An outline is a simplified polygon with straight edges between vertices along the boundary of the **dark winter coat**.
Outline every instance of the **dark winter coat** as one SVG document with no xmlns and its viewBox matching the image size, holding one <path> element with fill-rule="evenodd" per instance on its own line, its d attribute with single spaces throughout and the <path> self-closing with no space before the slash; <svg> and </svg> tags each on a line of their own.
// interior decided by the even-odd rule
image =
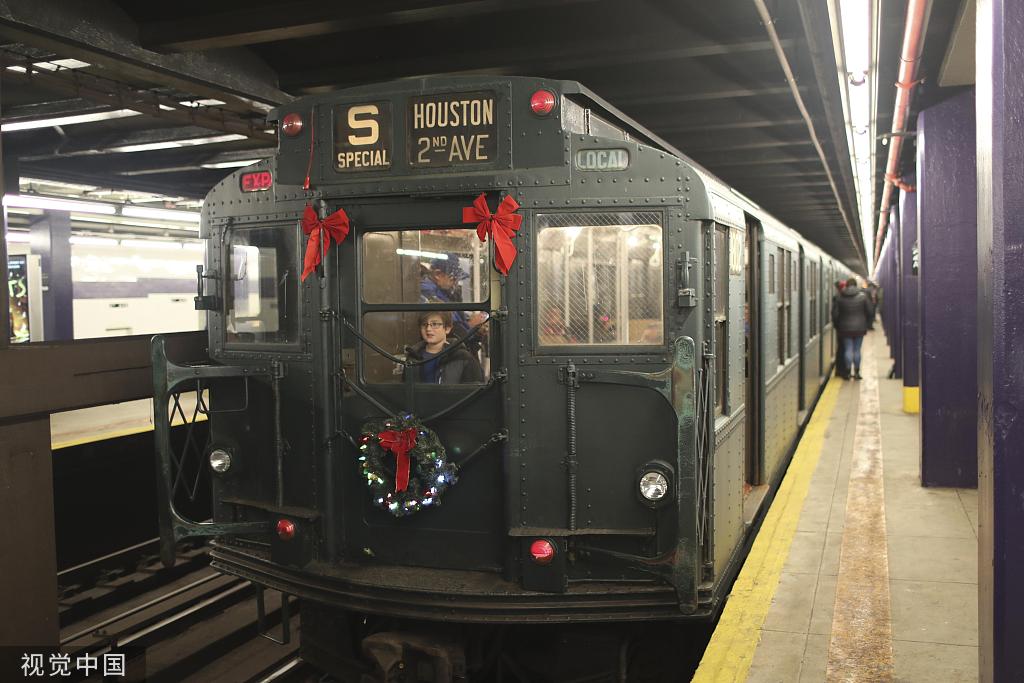
<svg viewBox="0 0 1024 683">
<path fill-rule="evenodd" d="M 483 382 L 483 373 L 479 362 L 463 345 L 451 352 L 446 354 L 439 359 L 440 367 L 439 379 L 438 384 L 455 384 L 478 383 Z M 414 361 L 423 360 L 426 343 L 422 341 L 407 349 L 407 359 Z M 406 367 L 405 372 L 413 372 L 419 381 L 422 365 Z M 442 350 L 448 349 L 450 345 L 447 341 Z"/>
<path fill-rule="evenodd" d="M 863 336 L 869 328 L 869 323 L 873 314 L 872 305 L 866 294 L 857 288 L 853 287 L 846 287 L 835 299 L 832 314 L 832 319 L 838 333 L 842 336 Z"/>
</svg>

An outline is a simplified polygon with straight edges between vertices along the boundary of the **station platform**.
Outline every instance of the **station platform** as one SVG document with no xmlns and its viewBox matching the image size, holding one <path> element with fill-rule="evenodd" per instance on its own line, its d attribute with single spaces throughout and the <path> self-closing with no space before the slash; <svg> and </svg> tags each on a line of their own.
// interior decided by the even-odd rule
<svg viewBox="0 0 1024 683">
<path fill-rule="evenodd" d="M 903 412 L 902 381 L 886 379 L 891 365 L 885 336 L 877 328 L 864 339 L 862 381 L 832 379 L 823 393 L 702 660 L 694 681 L 792 682 L 797 681 L 972 681 L 978 678 L 977 490 L 921 487 L 919 473 L 919 417 Z"/>
</svg>

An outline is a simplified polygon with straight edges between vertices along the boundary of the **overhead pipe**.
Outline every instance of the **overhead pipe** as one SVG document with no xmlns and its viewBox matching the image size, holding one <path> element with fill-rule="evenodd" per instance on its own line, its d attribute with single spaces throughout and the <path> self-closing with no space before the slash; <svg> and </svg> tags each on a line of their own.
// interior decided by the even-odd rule
<svg viewBox="0 0 1024 683">
<path fill-rule="evenodd" d="M 874 270 L 877 270 L 877 265 L 888 222 L 888 207 L 892 197 L 893 186 L 907 191 L 913 191 L 913 188 L 904 184 L 897 174 L 903 139 L 906 133 L 906 121 L 913 91 L 917 84 L 918 62 L 922 51 L 924 27 L 930 6 L 930 0 L 908 0 L 898 80 L 896 84 L 897 93 L 890 137 L 890 147 L 875 239 L 874 258 Z"/>
</svg>

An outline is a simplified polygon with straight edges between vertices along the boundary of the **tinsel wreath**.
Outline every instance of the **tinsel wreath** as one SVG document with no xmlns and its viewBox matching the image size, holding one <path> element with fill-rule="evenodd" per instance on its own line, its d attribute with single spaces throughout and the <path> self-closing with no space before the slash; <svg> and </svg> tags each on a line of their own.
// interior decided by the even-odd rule
<svg viewBox="0 0 1024 683">
<path fill-rule="evenodd" d="M 459 479 L 457 464 L 447 461 L 445 449 L 435 432 L 424 426 L 415 416 L 409 414 L 382 420 L 370 421 L 363 425 L 358 442 L 359 455 L 358 460 L 370 491 L 372 503 L 398 517 L 411 515 L 426 507 L 437 507 L 442 494 Z"/>
</svg>

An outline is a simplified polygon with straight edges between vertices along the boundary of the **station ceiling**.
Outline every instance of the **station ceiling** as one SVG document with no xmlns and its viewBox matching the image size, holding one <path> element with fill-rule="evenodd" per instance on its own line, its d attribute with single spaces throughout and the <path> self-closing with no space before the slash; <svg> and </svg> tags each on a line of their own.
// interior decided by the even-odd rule
<svg viewBox="0 0 1024 683">
<path fill-rule="evenodd" d="M 0 114 L 4 123 L 126 109 L 140 114 L 97 122 L 5 132 L 2 139 L 7 174 L 198 200 L 238 162 L 271 154 L 276 140 L 263 124 L 267 109 L 296 97 L 360 84 L 438 73 L 529 75 L 578 80 L 832 254 L 863 273 L 864 255 L 827 3 L 820 0 L 394 0 L 360 3 L 179 0 L 169 4 L 128 0 L 4 0 L 0 10 Z M 880 84 L 896 81 L 905 2 L 883 2 L 879 48 Z M 924 67 L 939 69 L 961 0 L 934 0 Z M 879 87 L 878 132 L 890 127 L 895 88 Z M 876 178 L 884 178 L 886 148 L 878 144 Z"/>
</svg>

